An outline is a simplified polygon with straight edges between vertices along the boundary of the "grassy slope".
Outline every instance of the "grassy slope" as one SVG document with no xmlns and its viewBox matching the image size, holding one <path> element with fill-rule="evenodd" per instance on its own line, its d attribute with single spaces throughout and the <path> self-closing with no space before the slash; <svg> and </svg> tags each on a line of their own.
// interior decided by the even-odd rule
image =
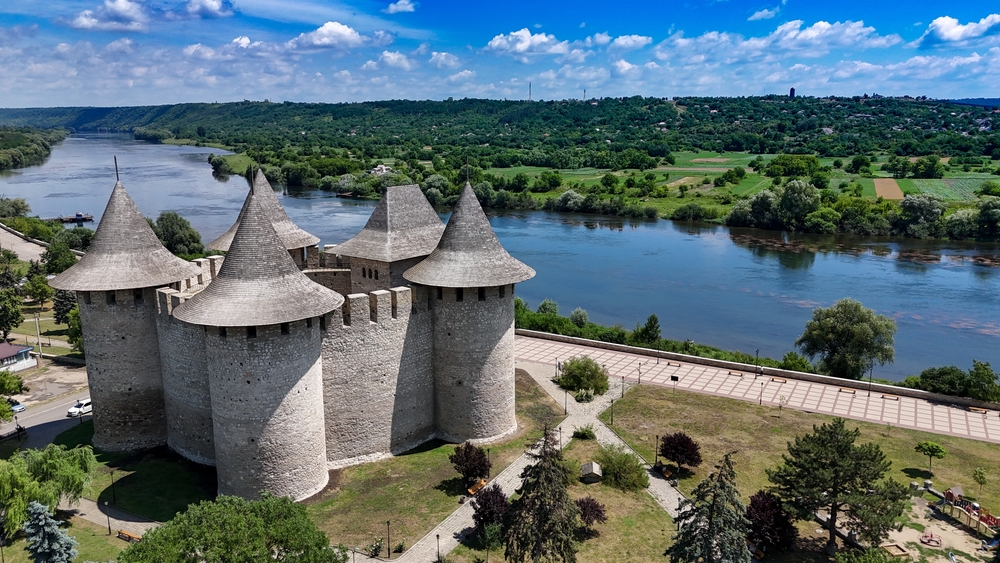
<svg viewBox="0 0 1000 563">
<path fill-rule="evenodd" d="M 808 433 L 813 426 L 832 420 L 829 416 L 758 405 L 738 400 L 678 391 L 652 386 L 639 386 L 615 404 L 615 429 L 638 451 L 652 460 L 655 436 L 683 430 L 701 444 L 704 463 L 692 472 L 686 470 L 681 474 L 680 489 L 689 493 L 724 453 L 735 450 L 740 491 L 746 499 L 758 490 L 768 486 L 765 470 L 780 463 L 782 454 L 787 452 L 786 444 L 796 436 Z M 971 497 L 978 496 L 978 487 L 972 479 L 973 468 L 984 466 L 993 482 L 1000 479 L 1000 451 L 996 444 L 848 420 L 848 428 L 861 428 L 860 442 L 872 441 L 879 444 L 893 464 L 889 475 L 904 483 L 927 480 L 927 458 L 913 451 L 915 444 L 926 439 L 940 444 L 949 452 L 944 459 L 935 460 L 933 479 L 940 490 L 960 484 Z M 1000 490 L 988 484 L 983 490 L 980 503 L 995 512 L 1000 510 Z M 607 411 L 601 419 L 609 420 Z"/>
<path fill-rule="evenodd" d="M 66 532 L 78 542 L 77 548 L 79 554 L 75 561 L 106 561 L 116 558 L 127 545 L 124 541 L 119 539 L 115 536 L 108 536 L 107 528 L 75 517 L 69 520 Z M 14 541 L 3 550 L 6 563 L 30 563 L 29 553 L 25 549 L 25 541 L 21 538 Z"/>
</svg>

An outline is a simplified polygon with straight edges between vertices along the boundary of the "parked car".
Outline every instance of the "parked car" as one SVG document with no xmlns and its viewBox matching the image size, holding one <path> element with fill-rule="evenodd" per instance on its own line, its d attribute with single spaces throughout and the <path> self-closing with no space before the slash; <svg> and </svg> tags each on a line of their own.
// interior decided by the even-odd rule
<svg viewBox="0 0 1000 563">
<path fill-rule="evenodd" d="M 7 402 L 11 408 L 14 414 L 20 413 L 25 411 L 26 407 L 22 404 L 16 400 L 8 397 Z"/>
<path fill-rule="evenodd" d="M 92 412 L 92 405 L 90 396 L 78 400 L 74 406 L 68 409 L 67 417 L 79 417 Z"/>
</svg>

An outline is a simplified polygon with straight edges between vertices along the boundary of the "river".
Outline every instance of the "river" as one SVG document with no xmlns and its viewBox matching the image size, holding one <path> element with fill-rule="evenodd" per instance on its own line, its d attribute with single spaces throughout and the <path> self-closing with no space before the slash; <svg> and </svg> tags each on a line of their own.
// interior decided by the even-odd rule
<svg viewBox="0 0 1000 563">
<path fill-rule="evenodd" d="M 594 322 L 632 327 L 652 313 L 659 315 L 663 336 L 776 357 L 791 349 L 814 308 L 849 296 L 898 321 L 895 363 L 875 368 L 875 376 L 898 381 L 927 367 L 954 364 L 967 370 L 974 358 L 1000 365 L 1000 269 L 979 263 L 1000 256 L 998 245 L 783 234 L 715 226 L 697 226 L 667 221 L 632 221 L 594 216 L 540 212 L 504 212 L 491 214 L 491 223 L 508 251 L 537 270 L 537 277 L 518 286 L 518 294 L 534 307 L 546 296 L 557 301 L 563 314 L 582 306 Z M 0 195 L 25 198 L 38 216 L 47 217 L 83 212 L 100 216 L 114 183 L 113 155 L 117 155 L 122 182 L 144 214 L 154 217 L 163 210 L 179 211 L 209 242 L 233 223 L 248 189 L 242 178 L 216 179 L 205 159 L 211 149 L 141 143 L 122 135 L 80 134 L 56 146 L 48 160 L 41 165 L 0 175 Z M 324 191 L 284 191 L 278 196 L 293 221 L 328 244 L 346 241 L 364 225 L 375 202 L 339 199 Z"/>
</svg>

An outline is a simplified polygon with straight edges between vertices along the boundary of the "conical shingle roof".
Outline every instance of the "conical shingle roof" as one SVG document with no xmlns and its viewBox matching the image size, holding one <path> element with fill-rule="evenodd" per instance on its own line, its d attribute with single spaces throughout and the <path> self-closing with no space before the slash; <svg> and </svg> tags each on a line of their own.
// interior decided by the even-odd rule
<svg viewBox="0 0 1000 563">
<path fill-rule="evenodd" d="M 391 262 L 428 255 L 435 249 L 445 229 L 444 225 L 417 185 L 389 187 L 362 230 L 351 239 L 335 247 L 332 252 L 339 255 Z"/>
<path fill-rule="evenodd" d="M 250 194 L 254 195 L 270 220 L 284 247 L 289 250 L 316 245 L 321 239 L 301 229 L 292 222 L 280 204 L 262 170 L 258 169 L 254 179 Z M 243 210 L 241 210 L 240 215 L 230 229 L 208 244 L 207 248 L 222 251 L 228 251 L 241 220 Z"/>
<path fill-rule="evenodd" d="M 197 265 L 174 256 L 162 244 L 120 182 L 116 182 L 109 201 L 87 252 L 78 263 L 49 281 L 49 285 L 55 289 L 75 291 L 106 291 L 164 286 L 195 276 L 201 271 Z"/>
<path fill-rule="evenodd" d="M 339 294 L 315 283 L 299 270 L 282 244 L 265 211 L 252 194 L 245 205 L 240 223 L 219 273 L 208 287 L 177 307 L 172 315 L 179 320 L 198 325 L 234 327 L 271 325 L 296 321 L 329 313 L 342 305 L 345 299 Z"/>
<path fill-rule="evenodd" d="M 412 282 L 428 286 L 447 287 L 475 287 L 496 286 L 521 282 L 534 277 L 536 271 L 509 255 L 499 242 L 469 183 L 467 183 L 455 207 L 437 247 L 428 257 L 403 273 L 404 278 Z"/>
</svg>

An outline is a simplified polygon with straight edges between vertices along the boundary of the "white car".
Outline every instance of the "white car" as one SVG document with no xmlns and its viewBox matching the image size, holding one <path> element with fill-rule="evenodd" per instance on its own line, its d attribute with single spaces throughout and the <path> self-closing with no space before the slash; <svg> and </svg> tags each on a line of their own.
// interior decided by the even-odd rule
<svg viewBox="0 0 1000 563">
<path fill-rule="evenodd" d="M 90 414 L 92 411 L 92 405 L 90 396 L 79 400 L 74 406 L 68 409 L 67 417 L 80 417 L 86 414 Z"/>
</svg>

